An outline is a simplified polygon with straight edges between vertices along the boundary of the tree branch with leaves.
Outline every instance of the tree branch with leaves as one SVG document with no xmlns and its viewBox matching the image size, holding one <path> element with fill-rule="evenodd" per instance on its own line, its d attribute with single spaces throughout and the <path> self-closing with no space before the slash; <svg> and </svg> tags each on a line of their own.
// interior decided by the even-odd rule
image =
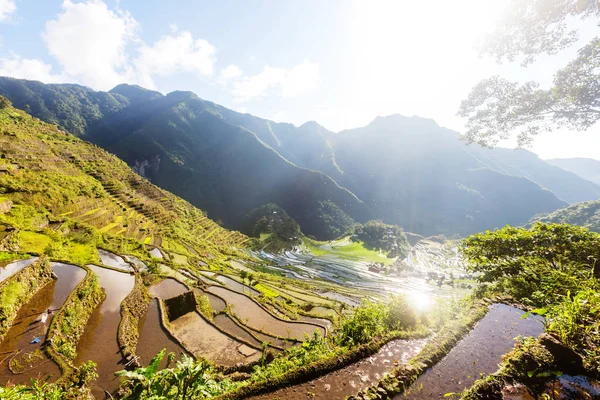
<svg viewBox="0 0 600 400">
<path fill-rule="evenodd" d="M 600 38 L 596 37 L 580 49 L 574 59 L 555 73 L 552 86 L 546 89 L 542 88 L 539 83 L 531 81 L 523 83 L 513 82 L 497 76 L 486 79 L 477 84 L 459 108 L 458 115 L 467 118 L 465 140 L 487 146 L 494 146 L 498 141 L 516 135 L 519 146 L 529 146 L 537 134 L 559 128 L 583 131 L 594 125 L 600 118 Z M 513 0 L 495 32 L 485 42 L 480 54 L 494 56 L 497 62 L 512 61 L 522 57 L 522 66 L 528 66 L 541 54 L 554 55 L 578 41 L 578 31 L 568 29 L 568 20 L 575 18 L 584 19 L 593 18 L 600 19 L 600 3 L 596 0 Z"/>
</svg>

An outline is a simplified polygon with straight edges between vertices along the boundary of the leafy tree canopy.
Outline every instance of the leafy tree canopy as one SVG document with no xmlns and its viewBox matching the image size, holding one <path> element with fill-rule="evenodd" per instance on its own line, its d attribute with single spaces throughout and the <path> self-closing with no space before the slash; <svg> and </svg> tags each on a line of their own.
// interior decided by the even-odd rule
<svg viewBox="0 0 600 400">
<path fill-rule="evenodd" d="M 266 233 L 271 235 L 268 240 L 271 242 L 276 241 L 273 245 L 283 244 L 283 247 L 288 247 L 300 244 L 302 234 L 299 226 L 294 219 L 289 216 L 286 212 L 277 205 L 273 203 L 268 203 L 249 212 L 246 216 L 243 225 L 243 231 L 250 236 L 258 237 L 262 234 Z"/>
<path fill-rule="evenodd" d="M 363 241 L 365 248 L 386 251 L 388 257 L 404 257 L 410 249 L 410 245 L 406 236 L 402 228 L 396 225 L 389 225 L 379 221 L 370 221 L 365 224 L 356 228 L 353 239 Z"/>
<path fill-rule="evenodd" d="M 531 229 L 517 228 L 509 226 L 498 230 L 473 235 L 464 240 L 461 249 L 470 269 L 476 273 L 480 273 L 479 280 L 483 282 L 499 283 L 501 290 L 507 292 L 522 301 L 542 305 L 550 301 L 557 295 L 566 295 L 569 291 L 575 292 L 592 284 L 600 275 L 600 234 L 590 231 L 585 228 L 564 224 L 553 224 L 535 223 Z"/>
<path fill-rule="evenodd" d="M 532 81 L 522 83 L 510 81 L 496 75 L 478 83 L 461 105 L 457 115 L 467 118 L 466 139 L 470 142 L 477 142 L 483 145 L 492 146 L 516 133 L 519 145 L 528 145 L 538 133 L 551 130 L 557 126 L 581 131 L 588 129 L 600 119 L 600 38 L 596 37 L 580 49 L 574 59 L 555 73 L 551 88 L 542 88 L 539 83 Z M 568 21 L 574 18 L 585 19 L 600 19 L 600 4 L 595 0 L 512 0 L 495 33 L 486 40 L 481 51 L 482 55 L 494 56 L 498 62 L 522 59 L 522 66 L 527 66 L 542 54 L 552 55 L 574 44 L 578 39 L 577 30 L 569 29 Z"/>
</svg>

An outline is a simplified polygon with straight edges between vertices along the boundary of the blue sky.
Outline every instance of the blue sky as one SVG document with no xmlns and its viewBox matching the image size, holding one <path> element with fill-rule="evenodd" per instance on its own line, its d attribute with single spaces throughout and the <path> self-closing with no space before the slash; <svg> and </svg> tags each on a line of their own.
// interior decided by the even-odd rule
<svg viewBox="0 0 600 400">
<path fill-rule="evenodd" d="M 497 65 L 491 60 L 479 59 L 475 46 L 493 26 L 506 0 L 470 0 L 413 2 L 366 0 L 239 1 L 77 0 L 0 0 L 0 74 L 49 82 L 80 83 L 98 90 L 108 90 L 121 82 L 134 83 L 167 93 L 173 90 L 190 90 L 202 97 L 233 109 L 271 119 L 299 124 L 313 119 L 334 131 L 366 125 L 377 116 L 396 113 L 434 118 L 441 126 L 462 131 L 464 122 L 455 115 L 461 101 L 479 80 L 497 73 L 515 80 L 535 79 L 549 84 L 553 72 L 567 62 L 577 49 L 570 49 L 554 57 L 545 57 L 526 70 L 516 65 Z M 585 133 L 556 132 L 539 137 L 532 149 L 544 158 L 577 156 L 599 158 L 600 129 L 596 127 Z M 583 38 L 594 34 L 597 29 L 593 24 L 583 28 Z"/>
</svg>

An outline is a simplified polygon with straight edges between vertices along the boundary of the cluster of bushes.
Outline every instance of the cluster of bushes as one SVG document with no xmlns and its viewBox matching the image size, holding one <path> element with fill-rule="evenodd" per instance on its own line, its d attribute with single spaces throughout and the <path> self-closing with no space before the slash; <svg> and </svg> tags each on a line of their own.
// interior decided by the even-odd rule
<svg viewBox="0 0 600 400">
<path fill-rule="evenodd" d="M 358 225 L 355 229 L 355 233 L 352 237 L 353 240 L 362 241 L 364 245 L 367 249 L 383 251 L 391 258 L 396 257 L 405 257 L 410 250 L 410 245 L 406 236 L 402 228 L 396 225 L 392 225 L 386 224 L 381 221 L 370 221 L 363 225 Z"/>
<path fill-rule="evenodd" d="M 382 336 L 391 331 L 402 330 L 410 330 L 415 328 L 419 324 L 420 319 L 416 311 L 403 295 L 397 295 L 392 297 L 391 301 L 387 304 L 366 300 L 355 311 L 351 316 L 344 317 L 338 334 L 339 342 L 343 345 L 353 345 L 365 343 L 378 336 Z"/>
<path fill-rule="evenodd" d="M 249 212 L 245 217 L 242 228 L 243 233 L 255 237 L 260 237 L 262 233 L 271 235 L 260 245 L 274 251 L 295 246 L 300 244 L 302 234 L 299 226 L 294 219 L 289 216 L 286 212 L 274 203 L 268 203 Z"/>
</svg>

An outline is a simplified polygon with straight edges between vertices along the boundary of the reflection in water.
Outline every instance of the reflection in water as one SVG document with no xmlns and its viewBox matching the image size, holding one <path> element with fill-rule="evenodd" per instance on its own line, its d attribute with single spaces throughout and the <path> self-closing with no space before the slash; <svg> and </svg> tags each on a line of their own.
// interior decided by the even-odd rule
<svg viewBox="0 0 600 400">
<path fill-rule="evenodd" d="M 172 278 L 167 278 L 156 284 L 151 286 L 149 289 L 150 294 L 154 297 L 157 297 L 163 299 L 168 299 L 183 294 L 189 290 L 186 285 Z"/>
<path fill-rule="evenodd" d="M 496 371 L 503 355 L 513 348 L 516 336 L 537 336 L 542 333 L 544 328 L 541 318 L 532 316 L 522 319 L 524 312 L 516 308 L 501 304 L 496 304 L 491 306 L 488 313 L 463 340 L 458 343 L 445 358 L 421 376 L 413 385 L 408 393 L 397 396 L 396 400 L 405 399 L 442 399 L 446 393 L 459 393 L 473 384 L 480 376 L 492 373 Z"/>
<path fill-rule="evenodd" d="M 43 350 L 48 327 L 55 312 L 60 309 L 68 296 L 84 278 L 86 271 L 76 266 L 57 263 L 51 263 L 54 272 L 58 278 L 39 290 L 28 303 L 21 307 L 14 322 L 0 346 L 0 385 L 4 385 L 8 382 L 26 384 L 30 382 L 30 378 L 42 378 L 50 375 L 50 381 L 56 380 L 60 375 L 60 371 L 57 365 L 47 358 Z M 8 367 L 12 360 L 13 366 L 18 368 L 19 374 L 14 375 Z M 44 324 L 41 318 L 47 310 L 51 310 L 49 317 Z M 33 362 L 29 363 L 23 362 L 33 355 Z M 36 338 L 40 339 L 38 343 L 31 343 Z"/>
<path fill-rule="evenodd" d="M 17 272 L 36 261 L 39 257 L 32 257 L 32 258 L 11 262 L 4 266 L 0 265 L 0 282 L 2 282 L 12 275 Z"/>
<path fill-rule="evenodd" d="M 309 398 L 320 399 L 343 399 L 360 391 L 380 380 L 384 374 L 388 372 L 398 364 L 404 364 L 418 353 L 427 340 L 421 339 L 415 340 L 394 340 L 384 346 L 376 353 L 344 368 L 332 372 L 321 377 L 305 383 L 281 389 L 274 392 L 262 395 L 255 398 L 263 400 L 272 399 L 301 400 Z"/>
<path fill-rule="evenodd" d="M 101 249 L 99 249 L 98 252 L 100 256 L 101 260 L 103 264 L 111 267 L 128 271 L 132 271 L 133 270 L 130 264 L 125 261 L 122 257 Z"/>
<path fill-rule="evenodd" d="M 146 315 L 140 319 L 138 328 L 139 336 L 138 344 L 136 350 L 136 355 L 140 356 L 140 361 L 143 366 L 147 365 L 157 353 L 166 348 L 166 354 L 172 352 L 176 354 L 176 360 L 181 360 L 181 353 L 190 355 L 184 348 L 180 346 L 178 342 L 171 338 L 162 325 L 160 319 L 160 312 L 157 299 L 153 299 L 149 305 Z M 166 367 L 167 357 L 165 356 L 160 366 L 162 368 Z"/>
<path fill-rule="evenodd" d="M 117 389 L 120 380 L 114 376 L 114 372 L 123 369 L 122 358 L 117 341 L 117 332 L 121 317 L 120 312 L 120 304 L 133 288 L 135 283 L 135 276 L 91 265 L 89 267 L 98 275 L 100 286 L 105 289 L 106 298 L 91 315 L 77 348 L 78 357 L 75 362 L 77 366 L 91 359 L 98 364 L 97 369 L 98 379 L 91 384 L 93 394 L 98 398 L 104 398 L 103 392 L 105 389 L 111 392 Z"/>
</svg>

